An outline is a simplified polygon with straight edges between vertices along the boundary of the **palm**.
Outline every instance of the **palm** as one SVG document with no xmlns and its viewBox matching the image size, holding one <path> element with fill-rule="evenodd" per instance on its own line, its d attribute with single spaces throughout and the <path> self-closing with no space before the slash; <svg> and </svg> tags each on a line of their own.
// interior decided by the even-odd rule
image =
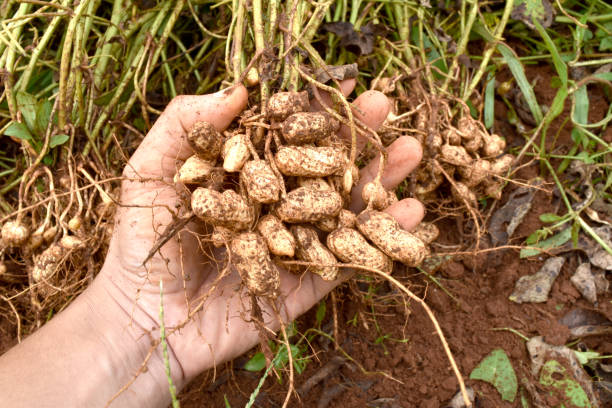
<svg viewBox="0 0 612 408">
<path fill-rule="evenodd" d="M 248 350 L 257 342 L 258 334 L 253 324 L 248 322 L 243 312 L 248 309 L 248 298 L 240 287 L 240 279 L 236 272 L 228 273 L 218 282 L 220 268 L 224 263 L 224 252 L 202 243 L 197 237 L 199 231 L 197 225 L 191 225 L 167 243 L 143 266 L 143 262 L 167 225 L 173 220 L 173 212 L 179 208 L 181 199 L 171 181 L 179 162 L 193 153 L 185 141 L 185 132 L 197 121 L 207 120 L 220 129 L 225 128 L 246 106 L 246 89 L 237 86 L 231 94 L 219 97 L 209 95 L 200 97 L 184 97 L 173 102 L 160 118 L 131 159 L 123 174 L 129 179 L 123 183 L 120 207 L 107 261 L 101 275 L 110 285 L 110 294 L 133 304 L 123 306 L 129 309 L 136 306 L 156 324 L 159 307 L 159 281 L 163 279 L 165 323 L 168 328 L 186 322 L 179 332 L 169 337 L 168 341 L 186 377 L 191 378 L 210 366 L 232 358 Z M 315 275 L 307 274 L 301 277 L 281 272 L 281 291 L 288 318 L 292 318 L 306 311 L 323 296 L 336 286 L 339 282 L 325 282 Z M 393 156 L 390 157 L 389 187 L 400 181 L 416 164 L 420 158 L 420 151 L 410 139 L 411 150 L 397 156 L 394 170 Z M 403 200 L 392 212 L 404 226 L 409 228 L 420 221 L 419 206 L 412 200 Z M 387 106 L 374 103 L 369 111 L 367 101 L 361 100 L 361 118 L 373 128 L 380 126 L 387 113 Z M 274 329 L 275 323 L 268 313 L 266 319 Z M 207 299 L 202 308 L 196 308 L 202 299 Z M 136 322 L 146 329 L 150 322 Z M 187 317 L 195 310 L 200 310 L 191 318 Z"/>
</svg>

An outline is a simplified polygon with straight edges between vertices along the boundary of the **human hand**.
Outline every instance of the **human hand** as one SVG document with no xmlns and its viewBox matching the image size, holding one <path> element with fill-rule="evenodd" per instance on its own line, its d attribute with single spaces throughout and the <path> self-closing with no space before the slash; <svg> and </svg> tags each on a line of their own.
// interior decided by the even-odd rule
<svg viewBox="0 0 612 408">
<path fill-rule="evenodd" d="M 105 264 L 95 284 L 104 290 L 96 292 L 111 298 L 130 319 L 117 318 L 117 325 L 123 329 L 130 324 L 142 333 L 159 328 L 158 312 L 160 300 L 159 281 L 163 279 L 165 323 L 167 329 L 181 325 L 179 330 L 168 336 L 173 379 L 181 386 L 204 370 L 240 355 L 258 343 L 258 330 L 247 319 L 244 306 L 250 304 L 244 290 L 240 290 L 240 278 L 235 271 L 224 278 L 199 312 L 188 319 L 199 299 L 208 292 L 219 271 L 219 253 L 198 238 L 199 226 L 190 225 L 168 242 L 143 266 L 143 262 L 165 228 L 173 219 L 171 211 L 177 211 L 181 202 L 172 178 L 182 162 L 193 153 L 186 140 L 186 132 L 198 121 L 208 121 L 219 130 L 224 130 L 247 105 L 247 90 L 239 85 L 211 95 L 178 97 L 170 103 L 131 158 L 124 172 L 126 179 L 122 184 L 120 205 L 116 217 L 116 225 Z M 341 282 L 328 282 L 311 273 L 301 277 L 281 271 L 281 294 L 287 309 L 282 312 L 290 320 L 306 311 Z M 422 155 L 420 143 L 410 137 L 401 137 L 388 148 L 388 163 L 382 181 L 386 188 L 394 188 L 416 167 Z M 353 104 L 356 116 L 374 130 L 379 128 L 388 114 L 389 104 L 385 95 L 375 91 L 368 91 L 359 96 Z M 422 220 L 424 207 L 415 199 L 404 199 L 387 209 L 405 229 L 411 230 Z M 354 189 L 352 210 L 362 210 L 361 188 L 376 175 L 377 159 L 361 170 L 361 179 Z M 349 94 L 356 83 L 351 80 L 341 83 L 343 93 Z M 275 331 L 278 327 L 278 322 L 271 318 L 266 323 Z M 90 304 L 109 301 L 101 298 L 93 300 Z M 348 129 L 341 129 L 342 134 L 348 135 Z"/>
</svg>

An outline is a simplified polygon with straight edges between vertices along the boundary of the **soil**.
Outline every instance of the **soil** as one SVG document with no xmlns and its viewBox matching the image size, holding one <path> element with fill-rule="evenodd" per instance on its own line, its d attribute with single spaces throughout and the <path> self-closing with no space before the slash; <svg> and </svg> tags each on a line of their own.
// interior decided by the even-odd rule
<svg viewBox="0 0 612 408">
<path fill-rule="evenodd" d="M 366 281 L 343 285 L 335 291 L 337 313 L 338 343 L 353 361 L 339 360 L 343 354 L 320 335 L 310 343 L 308 364 L 304 372 L 296 376 L 295 386 L 298 390 L 314 380 L 322 369 L 323 379 L 293 399 L 289 405 L 322 408 L 330 406 L 363 407 L 443 407 L 458 391 L 458 384 L 430 320 L 420 306 L 413 302 L 404 303 L 400 294 L 385 282 L 374 285 L 375 291 Z M 553 345 L 568 344 L 570 337 L 569 329 L 557 321 L 572 309 L 594 310 L 593 305 L 584 300 L 569 280 L 578 264 L 580 255 L 575 252 L 564 253 L 566 261 L 545 303 L 516 304 L 508 299 L 518 278 L 538 271 L 547 256 L 520 260 L 517 249 L 502 249 L 471 255 L 455 256 L 429 277 L 413 269 L 396 267 L 394 275 L 425 300 L 433 310 L 448 340 L 452 352 L 468 386 L 475 390 L 477 407 L 521 407 L 519 396 L 513 403 L 502 401 L 496 389 L 486 382 L 469 380 L 469 373 L 494 349 L 503 349 L 510 359 L 520 384 L 529 383 L 532 389 L 543 390 L 531 373 L 531 362 L 523 339 L 509 329 L 528 337 L 543 336 L 546 342 Z M 212 372 L 205 373 L 189 385 L 181 394 L 182 407 L 220 406 L 243 407 L 261 378 L 262 372 L 252 373 L 241 368 L 258 349 L 254 349 L 249 354 L 218 368 L 214 382 Z M 532 209 L 509 241 L 508 245 L 520 245 L 528 235 L 542 226 L 538 215 L 547 212 L 556 212 L 563 207 L 549 179 L 535 195 Z M 571 128 L 565 120 L 570 113 L 567 105 L 564 111 L 548 129 L 547 148 L 557 154 L 567 153 L 572 146 Z M 547 66 L 527 66 L 526 71 L 528 78 L 537 80 L 536 95 L 542 104 L 550 106 L 557 90 L 552 86 L 553 71 Z M 287 376 L 285 372 L 282 383 L 273 375 L 266 380 L 254 404 L 260 407 L 279 407 L 285 398 Z M 437 221 L 443 232 L 437 243 L 437 252 L 449 252 L 443 248 L 462 246 L 465 220 L 445 219 Z M 510 149 L 524 146 L 525 140 L 507 121 L 507 108 L 501 100 L 496 100 L 495 131 L 506 137 Z M 591 121 L 597 121 L 604 117 L 608 105 L 604 93 L 596 86 L 589 89 Z M 594 336 L 585 340 L 589 348 L 608 355 L 612 346 L 604 336 Z M 523 183 L 541 174 L 539 164 L 531 163 L 517 173 L 515 179 Z M 325 298 L 327 312 L 320 329 L 333 336 L 332 297 Z M 296 321 L 300 332 L 317 325 L 314 309 Z M 600 301 L 597 310 L 611 317 L 611 296 L 607 293 Z M 518 186 L 510 184 L 497 208 L 501 206 Z M 497 75 L 500 82 L 510 79 L 510 73 L 502 71 Z M 480 249 L 488 248 L 488 240 L 483 238 Z M 544 399 L 544 403 L 553 407 L 555 401 Z"/>
</svg>

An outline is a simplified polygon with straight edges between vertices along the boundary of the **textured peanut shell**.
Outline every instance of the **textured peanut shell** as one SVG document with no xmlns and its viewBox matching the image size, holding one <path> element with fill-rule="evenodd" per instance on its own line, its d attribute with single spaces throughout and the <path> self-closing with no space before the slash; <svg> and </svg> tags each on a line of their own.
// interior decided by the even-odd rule
<svg viewBox="0 0 612 408">
<path fill-rule="evenodd" d="M 280 193 L 280 182 L 267 161 L 263 160 L 253 160 L 245 163 L 240 174 L 240 178 L 242 183 L 245 187 L 250 198 L 258 202 L 268 204 L 278 201 Z"/>
<path fill-rule="evenodd" d="M 279 171 L 285 175 L 290 176 L 321 177 L 332 175 L 339 175 L 344 172 L 344 168 L 347 162 L 347 158 L 344 149 L 340 147 L 291 146 L 280 146 L 275 156 L 275 160 Z"/>
<path fill-rule="evenodd" d="M 314 222 L 329 216 L 336 217 L 342 208 L 342 198 L 336 191 L 329 191 L 315 190 L 303 187 L 300 187 L 288 193 L 278 204 L 276 208 L 276 213 L 281 220 L 289 223 Z"/>
<path fill-rule="evenodd" d="M 214 228 L 211 236 L 211 240 L 214 246 L 217 248 L 224 246 L 229 243 L 233 236 L 233 232 L 227 228 L 220 226 L 214 226 Z"/>
<path fill-rule="evenodd" d="M 280 220 L 275 215 L 268 214 L 259 219 L 256 229 L 264 239 L 270 252 L 275 255 L 282 256 L 293 257 L 295 253 L 296 243 L 295 238 Z"/>
<path fill-rule="evenodd" d="M 180 168 L 175 177 L 175 182 L 179 182 L 185 184 L 197 184 L 206 181 L 210 176 L 214 168 L 214 163 L 208 160 L 201 159 L 201 158 L 195 155 L 188 158 Z"/>
<path fill-rule="evenodd" d="M 304 187 L 316 190 L 329 191 L 333 190 L 329 183 L 322 178 L 298 177 L 297 182 L 298 187 Z"/>
<path fill-rule="evenodd" d="M 34 267 L 32 271 L 32 278 L 35 282 L 39 282 L 49 278 L 54 273 L 58 267 L 67 250 L 58 244 L 52 244 L 42 252 L 40 256 L 36 259 Z"/>
<path fill-rule="evenodd" d="M 440 154 L 441 160 L 456 166 L 465 166 L 470 165 L 473 159 L 472 158 L 465 149 L 465 148 L 461 146 L 443 145 L 440 149 Z"/>
<path fill-rule="evenodd" d="M 330 232 L 338 228 L 338 221 L 337 217 L 327 216 L 326 216 L 315 222 L 312 224 L 320 230 L 324 232 Z"/>
<path fill-rule="evenodd" d="M 491 172 L 496 175 L 504 175 L 507 173 L 515 159 L 513 155 L 507 154 L 493 161 L 491 167 Z"/>
<path fill-rule="evenodd" d="M 244 284 L 246 285 L 250 293 L 259 296 L 264 296 L 270 298 L 276 298 L 279 292 L 280 282 L 279 272 L 272 262 L 270 258 L 269 252 L 264 240 L 259 234 L 252 232 L 245 232 L 233 238 L 230 244 L 231 258 L 233 264 L 238 271 Z"/>
<path fill-rule="evenodd" d="M 291 227 L 291 231 L 295 237 L 297 242 L 297 249 L 296 254 L 299 259 L 304 261 L 322 265 L 332 265 L 338 263 L 332 252 L 328 249 L 319 241 L 317 233 L 313 228 L 297 225 Z M 308 270 L 318 275 L 324 280 L 333 280 L 337 278 L 338 272 L 338 267 L 334 266 L 309 266 Z"/>
<path fill-rule="evenodd" d="M 356 221 L 356 214 L 351 211 L 344 209 L 342 209 L 338 215 L 338 228 L 346 227 L 347 228 L 354 228 Z"/>
<path fill-rule="evenodd" d="M 212 124 L 202 121 L 195 124 L 189 132 L 187 136 L 187 140 L 197 155 L 204 160 L 216 161 L 221 151 L 223 140 L 221 134 L 216 130 Z"/>
<path fill-rule="evenodd" d="M 246 139 L 246 135 L 242 134 L 237 134 L 226 140 L 223 146 L 223 156 L 224 158 L 223 167 L 226 172 L 239 172 L 250 156 L 250 151 Z"/>
<path fill-rule="evenodd" d="M 328 136 L 339 129 L 339 122 L 333 118 L 328 114 L 324 112 L 300 112 L 291 115 L 282 123 L 281 132 L 284 138 L 288 144 L 299 145 L 307 143 L 312 143 Z"/>
<path fill-rule="evenodd" d="M 506 146 L 506 141 L 496 134 L 491 134 L 483 133 L 483 146 L 481 150 L 483 156 L 488 157 L 494 157 L 498 156 L 503 153 Z"/>
<path fill-rule="evenodd" d="M 400 261 L 409 266 L 418 266 L 429 253 L 427 248 L 423 242 L 412 234 L 402 229 L 397 221 L 389 214 L 373 210 L 366 210 L 358 215 L 356 224 L 359 231 L 382 251 L 394 260 Z"/>
<path fill-rule="evenodd" d="M 307 91 L 297 92 L 292 92 L 278 92 L 272 95 L 268 101 L 267 112 L 268 118 L 278 121 L 283 121 L 289 116 L 295 113 L 308 111 L 310 109 L 310 105 Z"/>
<path fill-rule="evenodd" d="M 242 197 L 232 190 L 227 190 L 222 193 L 206 188 L 199 187 L 192 193 L 191 202 L 192 210 L 197 217 L 211 224 L 223 226 L 236 231 L 247 228 L 253 221 L 253 213 L 251 208 L 242 198 Z"/>
<path fill-rule="evenodd" d="M 468 186 L 461 182 L 455 181 L 454 185 L 451 186 L 451 192 L 457 201 L 463 204 L 467 201 L 468 205 L 475 206 L 476 204 L 476 197 L 474 193 Z"/>
<path fill-rule="evenodd" d="M 476 159 L 471 166 L 462 166 L 457 169 L 462 178 L 462 181 L 466 186 L 471 187 L 475 186 L 479 184 L 489 177 L 491 173 L 491 164 L 488 160 L 480 159 Z"/>
<path fill-rule="evenodd" d="M 30 229 L 24 224 L 18 221 L 8 221 L 2 226 L 1 235 L 3 241 L 7 246 L 12 247 L 18 247 L 25 243 L 28 239 L 30 235 Z"/>
<path fill-rule="evenodd" d="M 502 196 L 503 181 L 494 181 L 485 187 L 485 194 L 496 200 L 500 200 Z"/>
<path fill-rule="evenodd" d="M 440 232 L 437 226 L 434 224 L 426 222 L 421 222 L 411 233 L 426 244 L 429 244 L 434 241 L 438 238 Z"/>
<path fill-rule="evenodd" d="M 373 181 L 366 183 L 362 191 L 362 198 L 365 204 L 369 205 L 378 210 L 386 208 L 388 197 L 388 192 L 380 182 Z"/>
<path fill-rule="evenodd" d="M 391 274 L 393 267 L 393 262 L 389 257 L 378 249 L 369 244 L 366 240 L 357 230 L 349 228 L 340 228 L 328 234 L 327 241 L 327 247 L 335 254 L 337 258 L 344 262 L 356 264 Z"/>
</svg>

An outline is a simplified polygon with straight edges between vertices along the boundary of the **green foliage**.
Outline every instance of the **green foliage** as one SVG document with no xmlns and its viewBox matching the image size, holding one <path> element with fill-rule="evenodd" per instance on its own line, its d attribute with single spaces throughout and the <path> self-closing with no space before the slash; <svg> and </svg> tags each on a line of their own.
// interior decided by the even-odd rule
<svg viewBox="0 0 612 408">
<path fill-rule="evenodd" d="M 547 360 L 541 369 L 539 382 L 543 385 L 555 389 L 562 399 L 567 401 L 576 407 L 590 407 L 592 406 L 586 393 L 565 367 L 555 360 Z M 559 407 L 566 407 L 562 403 Z"/>
<path fill-rule="evenodd" d="M 497 389 L 501 396 L 502 400 L 512 402 L 515 400 L 518 388 L 517 378 L 511 363 L 507 355 L 503 349 L 495 349 L 487 356 L 480 363 L 470 374 L 470 379 L 477 380 L 481 380 L 490 383 Z"/>
</svg>

